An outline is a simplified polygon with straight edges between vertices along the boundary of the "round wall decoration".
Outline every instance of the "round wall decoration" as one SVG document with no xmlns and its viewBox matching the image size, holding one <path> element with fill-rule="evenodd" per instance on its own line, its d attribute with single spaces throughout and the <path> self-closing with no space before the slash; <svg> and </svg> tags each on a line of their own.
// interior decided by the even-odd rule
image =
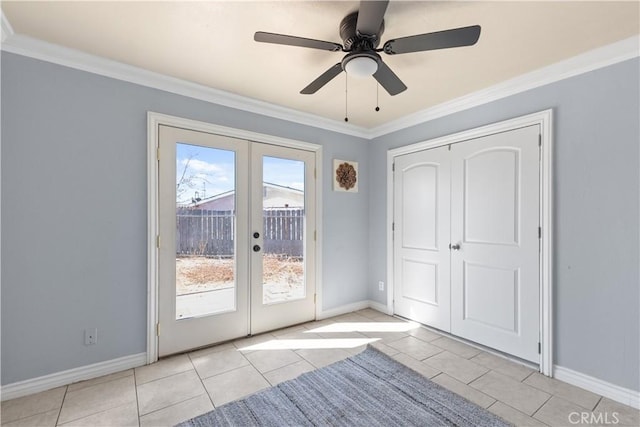
<svg viewBox="0 0 640 427">
<path fill-rule="evenodd" d="M 358 186 L 358 179 L 357 162 L 353 162 L 338 160 L 334 160 L 335 179 L 334 180 L 334 190 L 339 191 L 357 192 Z"/>
</svg>

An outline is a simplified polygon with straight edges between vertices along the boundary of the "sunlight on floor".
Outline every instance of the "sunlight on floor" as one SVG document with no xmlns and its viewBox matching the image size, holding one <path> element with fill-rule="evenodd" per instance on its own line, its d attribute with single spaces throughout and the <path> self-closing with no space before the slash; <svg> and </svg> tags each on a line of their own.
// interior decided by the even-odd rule
<svg viewBox="0 0 640 427">
<path fill-rule="evenodd" d="M 380 337 L 345 338 L 318 338 L 300 339 L 276 339 L 256 344 L 244 346 L 238 350 L 242 351 L 271 350 L 321 349 L 344 349 L 353 348 L 366 345 L 380 340 Z M 354 333 L 363 332 L 371 334 L 380 333 L 406 332 L 420 327 L 419 324 L 412 322 L 338 322 L 304 331 L 302 334 L 326 333 L 327 334 Z"/>
<path fill-rule="evenodd" d="M 239 348 L 240 351 L 269 350 L 286 350 L 309 349 L 340 349 L 353 348 L 371 343 L 380 339 L 378 338 L 345 338 L 343 339 L 276 339 L 261 343 Z"/>
<path fill-rule="evenodd" d="M 354 332 L 407 332 L 420 327 L 419 323 L 409 322 L 341 322 L 315 328 L 305 332 L 306 333 L 319 333 Z"/>
</svg>

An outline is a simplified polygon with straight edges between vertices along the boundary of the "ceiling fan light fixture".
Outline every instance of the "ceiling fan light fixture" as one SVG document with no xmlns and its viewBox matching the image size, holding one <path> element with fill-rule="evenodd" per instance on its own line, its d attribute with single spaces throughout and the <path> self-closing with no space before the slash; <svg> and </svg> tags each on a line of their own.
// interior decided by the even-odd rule
<svg viewBox="0 0 640 427">
<path fill-rule="evenodd" d="M 373 75 L 378 69 L 378 65 L 377 61 L 373 58 L 368 56 L 360 56 L 350 59 L 345 65 L 345 70 L 348 75 L 356 77 L 368 77 Z"/>
</svg>

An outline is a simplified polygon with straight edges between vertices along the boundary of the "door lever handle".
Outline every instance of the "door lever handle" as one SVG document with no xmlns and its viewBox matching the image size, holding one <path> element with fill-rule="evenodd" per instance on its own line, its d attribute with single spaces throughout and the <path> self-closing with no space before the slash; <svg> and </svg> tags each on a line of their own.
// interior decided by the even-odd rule
<svg viewBox="0 0 640 427">
<path fill-rule="evenodd" d="M 461 247 L 460 244 L 449 244 L 449 248 L 450 250 L 454 250 L 456 251 L 460 250 Z"/>
</svg>

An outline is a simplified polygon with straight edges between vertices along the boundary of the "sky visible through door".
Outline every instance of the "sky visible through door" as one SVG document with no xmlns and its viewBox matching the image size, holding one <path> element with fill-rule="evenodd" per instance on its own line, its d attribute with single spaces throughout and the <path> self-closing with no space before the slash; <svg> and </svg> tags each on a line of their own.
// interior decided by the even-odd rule
<svg viewBox="0 0 640 427">
<path fill-rule="evenodd" d="M 235 182 L 234 153 L 226 150 L 218 150 L 194 145 L 178 143 L 176 147 L 176 185 L 178 186 L 183 177 L 190 179 L 188 184 L 181 186 L 180 192 L 177 196 L 177 203 L 188 203 L 197 198 L 205 199 L 234 189 Z M 304 189 L 304 164 L 300 162 L 293 162 L 287 159 L 272 157 L 264 157 L 264 181 L 270 183 L 300 190 Z"/>
</svg>

